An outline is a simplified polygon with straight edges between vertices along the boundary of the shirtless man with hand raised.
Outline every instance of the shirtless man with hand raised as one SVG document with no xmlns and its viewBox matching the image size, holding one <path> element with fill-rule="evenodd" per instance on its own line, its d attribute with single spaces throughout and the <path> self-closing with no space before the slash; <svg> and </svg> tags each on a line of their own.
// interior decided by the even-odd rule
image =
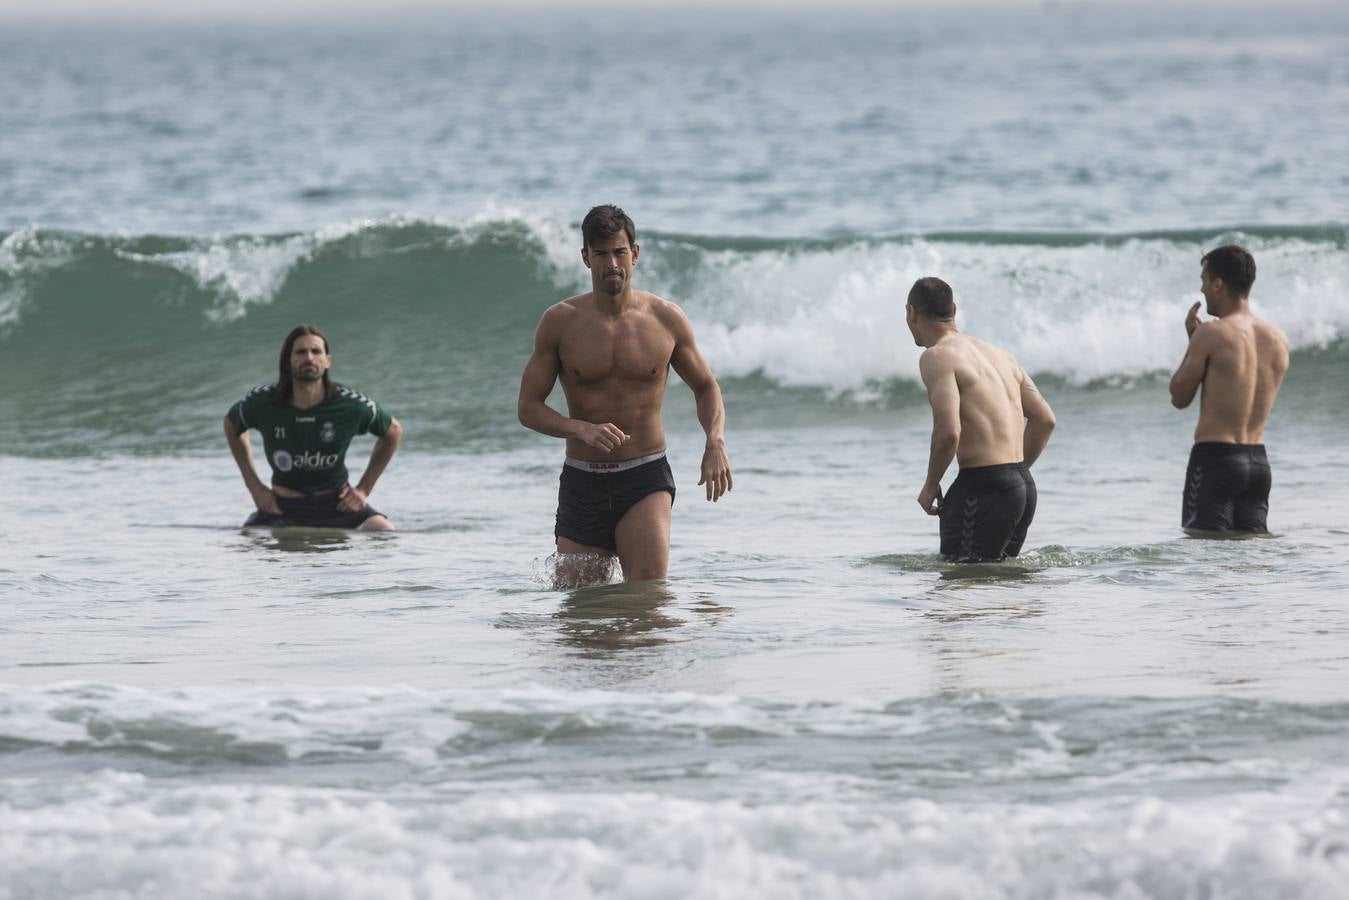
<svg viewBox="0 0 1349 900">
<path fill-rule="evenodd" d="M 1055 424 L 1054 414 L 1028 374 L 1007 351 L 959 332 L 955 324 L 956 306 L 951 286 L 937 277 L 919 278 L 908 295 L 906 320 L 916 344 L 926 348 L 920 359 L 920 372 L 934 416 L 927 477 L 917 501 L 927 514 L 940 516 L 940 552 L 944 557 L 964 562 L 994 561 L 1019 555 L 1036 509 L 1037 490 L 1029 469 L 1045 448 Z M 955 457 L 960 471 L 944 498 L 939 481 Z"/>
<path fill-rule="evenodd" d="M 1235 532 L 1266 533 L 1271 472 L 1263 441 L 1265 425 L 1289 365 L 1288 341 L 1278 328 L 1254 316 L 1249 309 L 1249 294 L 1257 273 L 1253 256 L 1241 246 L 1225 245 L 1210 251 L 1201 258 L 1201 288 L 1207 312 L 1217 319 L 1201 322 L 1198 301 L 1190 309 L 1184 322 L 1189 338 L 1187 352 L 1170 383 L 1171 402 L 1178 410 L 1188 407 L 1202 384 L 1200 415 L 1189 460 L 1182 505 L 1182 528 L 1195 537 Z"/>
<path fill-rule="evenodd" d="M 724 409 L 719 385 L 697 348 L 689 321 L 677 305 L 631 286 L 640 251 L 633 222 L 620 208 L 607 205 L 593 208 L 582 222 L 582 260 L 591 273 L 592 290 L 554 304 L 543 315 L 520 384 L 518 418 L 525 427 L 566 440 L 566 458 L 561 475 L 555 532 L 557 552 L 565 558 L 619 559 L 626 581 L 664 579 L 668 566 L 670 524 L 675 485 L 667 457 L 661 410 L 670 367 L 693 389 L 698 418 L 707 436 L 698 485 L 705 485 L 707 500 L 716 502 L 733 485 L 724 436 Z M 567 417 L 550 408 L 545 401 L 560 378 L 567 403 Z M 584 566 L 561 563 L 558 581 L 572 584 L 589 574 Z"/>
</svg>

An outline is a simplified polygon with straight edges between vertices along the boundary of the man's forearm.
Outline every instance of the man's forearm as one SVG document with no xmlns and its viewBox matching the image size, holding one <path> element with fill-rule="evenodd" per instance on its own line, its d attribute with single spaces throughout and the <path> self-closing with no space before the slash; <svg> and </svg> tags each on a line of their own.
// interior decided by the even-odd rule
<svg viewBox="0 0 1349 900">
<path fill-rule="evenodd" d="M 224 427 L 228 446 L 247 488 L 251 492 L 257 489 L 266 487 L 258 475 L 254 466 L 250 446 L 247 440 L 246 433 L 235 431 L 232 423 L 226 418 Z"/>
<path fill-rule="evenodd" d="M 1046 423 L 1029 420 L 1026 425 L 1023 440 L 1023 461 L 1028 467 L 1033 465 L 1041 455 L 1049 440 L 1053 430 L 1053 426 Z"/>
<path fill-rule="evenodd" d="M 725 415 L 723 399 L 718 385 L 713 379 L 705 388 L 696 394 L 697 415 L 709 444 L 716 442 L 724 443 Z"/>
<path fill-rule="evenodd" d="M 927 484 L 939 484 L 942 477 L 950 465 L 955 456 L 959 440 L 958 436 L 942 433 L 934 432 L 932 436 L 927 477 Z"/>
<path fill-rule="evenodd" d="M 521 403 L 518 408 L 518 420 L 526 427 L 552 437 L 571 439 L 578 436 L 579 429 L 576 420 L 565 417 L 543 402 Z"/>
<path fill-rule="evenodd" d="M 375 485 L 392 458 L 400 442 L 401 434 L 389 433 L 379 438 L 376 442 L 365 470 L 357 486 L 364 493 L 368 495 L 372 492 Z"/>
</svg>

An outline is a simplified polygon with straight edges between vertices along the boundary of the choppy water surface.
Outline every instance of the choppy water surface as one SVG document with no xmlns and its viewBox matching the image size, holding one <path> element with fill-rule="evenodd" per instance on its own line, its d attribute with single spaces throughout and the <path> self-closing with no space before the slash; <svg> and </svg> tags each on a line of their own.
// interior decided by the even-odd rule
<svg viewBox="0 0 1349 900">
<path fill-rule="evenodd" d="M 13 26 L 0 41 L 0 465 L 9 513 L 0 524 L 0 898 L 797 897 L 1341 899 L 1349 882 L 1349 493 L 1338 474 L 1349 466 L 1349 240 L 1343 209 L 1349 44 L 1343 10 L 1326 6 L 1227 17 L 1058 6 L 975 16 L 923 12 L 723 27 L 646 12 L 618 44 L 611 24 L 550 30 L 532 21 L 442 21 L 422 30 Z M 517 426 L 513 399 L 534 324 L 547 304 L 584 285 L 573 224 L 593 201 L 625 204 L 643 229 L 639 282 L 683 303 L 726 392 L 735 492 L 714 506 L 694 486 L 702 440 L 687 389 L 672 384 L 665 418 L 678 488 L 669 582 L 554 591 L 547 572 L 561 445 Z M 1054 405 L 1061 425 L 1036 472 L 1041 505 L 1022 559 L 960 567 L 936 558 L 936 524 L 917 508 L 931 426 L 901 308 L 912 279 L 936 272 L 957 286 L 963 326 L 1016 352 Z M 245 389 L 270 380 L 279 338 L 297 321 L 317 321 L 333 340 L 338 379 L 374 395 L 404 422 L 408 438 L 372 499 L 402 530 L 391 535 L 239 530 L 249 503 L 220 435 L 220 416 Z M 1255 308 L 1289 333 L 1294 364 L 1266 436 L 1275 477 L 1268 539 L 1212 542 L 1179 534 L 1180 486 L 1195 413 L 1171 410 L 1166 393 L 1205 248 L 1243 240 L 1258 257 Z M 584 62 L 613 45 L 626 53 L 604 69 Z"/>
</svg>

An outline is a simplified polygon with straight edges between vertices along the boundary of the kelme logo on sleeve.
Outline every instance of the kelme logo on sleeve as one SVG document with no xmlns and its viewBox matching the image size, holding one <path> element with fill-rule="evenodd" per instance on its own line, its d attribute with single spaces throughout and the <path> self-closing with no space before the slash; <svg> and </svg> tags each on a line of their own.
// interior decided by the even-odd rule
<svg viewBox="0 0 1349 900">
<path fill-rule="evenodd" d="M 283 450 L 276 450 L 273 455 L 273 463 L 278 471 L 287 472 L 293 469 L 300 470 L 312 470 L 333 468 L 337 465 L 340 454 L 324 454 L 316 450 L 306 452 L 295 457 Z"/>
</svg>

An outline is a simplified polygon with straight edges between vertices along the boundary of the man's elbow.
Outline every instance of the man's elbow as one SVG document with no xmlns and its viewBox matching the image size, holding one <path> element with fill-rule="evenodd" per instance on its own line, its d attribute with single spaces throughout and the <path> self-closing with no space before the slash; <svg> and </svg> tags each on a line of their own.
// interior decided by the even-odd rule
<svg viewBox="0 0 1349 900">
<path fill-rule="evenodd" d="M 1184 409 L 1188 407 L 1193 397 L 1192 393 L 1187 394 L 1184 390 L 1179 388 L 1173 384 L 1170 388 L 1170 397 L 1173 407 L 1177 409 Z"/>
<path fill-rule="evenodd" d="M 397 419 L 393 419 L 388 430 L 384 436 L 386 440 L 396 447 L 400 444 L 404 434 L 404 430 L 400 423 Z"/>
<path fill-rule="evenodd" d="M 952 427 L 942 427 L 935 430 L 933 436 L 935 445 L 944 448 L 953 448 L 958 447 L 961 434 L 959 426 Z"/>
</svg>

